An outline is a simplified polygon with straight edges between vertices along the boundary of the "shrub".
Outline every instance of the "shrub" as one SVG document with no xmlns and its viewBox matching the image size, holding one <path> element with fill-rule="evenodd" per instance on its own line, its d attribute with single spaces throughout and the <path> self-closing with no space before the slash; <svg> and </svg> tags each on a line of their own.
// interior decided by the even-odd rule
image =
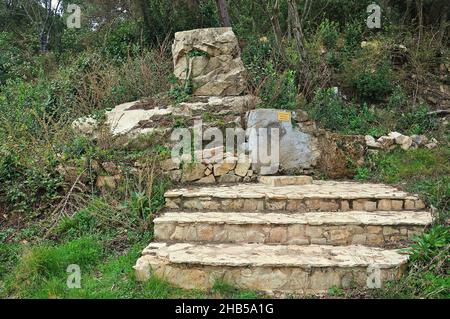
<svg viewBox="0 0 450 319">
<path fill-rule="evenodd" d="M 449 268 L 450 230 L 448 226 L 441 225 L 437 225 L 422 235 L 414 238 L 414 242 L 411 248 L 407 249 L 410 255 L 409 272 L 397 282 L 388 282 L 385 287 L 376 293 L 379 296 L 386 298 L 449 298 L 450 294 L 450 279 L 448 275 L 450 270 Z"/>
<path fill-rule="evenodd" d="M 359 49 L 361 41 L 362 41 L 363 37 L 363 29 L 362 29 L 360 21 L 358 20 L 347 24 L 344 29 L 344 47 L 348 54 L 350 54 L 354 51 Z"/>
<path fill-rule="evenodd" d="M 287 109 L 297 109 L 297 88 L 295 82 L 295 72 L 290 70 L 284 72 L 279 75 L 269 64 L 267 71 L 272 70 L 263 82 L 258 94 L 262 100 L 262 103 L 258 106 L 264 108 Z"/>
<path fill-rule="evenodd" d="M 396 130 L 403 132 L 410 135 L 417 134 L 424 134 L 429 133 L 437 129 L 438 125 L 438 117 L 428 115 L 429 110 L 426 105 L 420 105 L 417 109 L 409 112 L 403 113 L 399 119 L 396 125 Z"/>
<path fill-rule="evenodd" d="M 391 68 L 388 63 L 383 63 L 378 65 L 373 69 L 366 68 L 359 73 L 355 74 L 355 76 L 352 80 L 352 86 L 355 91 L 357 95 L 361 100 L 366 101 L 376 102 L 383 101 L 388 94 L 392 91 L 392 85 L 393 77 Z"/>
<path fill-rule="evenodd" d="M 262 103 L 259 107 L 267 108 L 286 109 L 295 109 L 297 106 L 296 96 L 297 98 L 297 89 L 295 71 L 287 69 L 282 69 L 277 56 L 272 47 L 268 39 L 249 39 L 242 56 L 244 63 L 248 69 L 249 75 L 248 77 L 250 90 L 262 99 Z"/>
<path fill-rule="evenodd" d="M 321 126 L 328 129 L 341 132 L 345 134 L 369 134 L 376 129 L 383 132 L 387 130 L 378 122 L 382 119 L 378 119 L 376 114 L 369 109 L 365 104 L 359 107 L 354 104 L 346 104 L 338 94 L 332 89 L 318 89 L 312 102 L 308 105 L 308 109 L 312 118 Z"/>
<path fill-rule="evenodd" d="M 40 163 L 36 165 L 29 163 L 25 166 L 21 161 L 19 153 L 0 145 L 0 183 L 2 186 L 0 190 L 0 201 L 13 211 L 20 212 L 29 212 L 32 208 L 36 209 L 43 205 L 47 205 L 57 197 L 58 191 L 62 184 L 62 179 L 56 171 L 55 163 Z M 46 168 L 45 164 L 51 166 Z"/>
<path fill-rule="evenodd" d="M 339 35 L 339 24 L 336 22 L 326 19 L 324 20 L 323 20 L 319 26 L 318 35 L 322 41 L 325 47 L 330 50 L 335 48 Z"/>
<path fill-rule="evenodd" d="M 407 96 L 401 85 L 396 85 L 393 90 L 392 93 L 389 97 L 387 104 L 387 106 L 389 109 L 398 111 L 404 109 L 407 105 Z"/>
</svg>

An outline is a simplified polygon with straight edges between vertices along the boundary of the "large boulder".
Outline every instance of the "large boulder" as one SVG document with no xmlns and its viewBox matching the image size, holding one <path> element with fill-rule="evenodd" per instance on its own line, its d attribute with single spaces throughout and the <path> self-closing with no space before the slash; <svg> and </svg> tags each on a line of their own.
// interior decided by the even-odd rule
<svg viewBox="0 0 450 319">
<path fill-rule="evenodd" d="M 156 104 L 149 107 L 148 104 L 142 101 L 135 101 L 118 105 L 111 110 L 105 112 L 104 123 L 109 127 L 110 131 L 113 136 L 125 135 L 134 136 L 151 132 L 156 128 L 162 127 L 161 118 L 167 118 L 173 113 L 173 106 L 166 106 L 162 104 Z M 74 121 L 72 125 L 73 128 L 83 134 L 95 134 L 99 126 L 98 121 L 91 116 L 80 118 Z"/>
<path fill-rule="evenodd" d="M 172 51 L 174 68 L 174 73 L 183 86 L 189 78 L 193 86 L 193 94 L 199 96 L 233 96 L 242 94 L 246 88 L 245 75 L 245 68 L 240 56 L 240 50 L 237 39 L 231 28 L 211 28 L 207 29 L 199 29 L 175 33 L 175 39 L 172 47 Z"/>
</svg>

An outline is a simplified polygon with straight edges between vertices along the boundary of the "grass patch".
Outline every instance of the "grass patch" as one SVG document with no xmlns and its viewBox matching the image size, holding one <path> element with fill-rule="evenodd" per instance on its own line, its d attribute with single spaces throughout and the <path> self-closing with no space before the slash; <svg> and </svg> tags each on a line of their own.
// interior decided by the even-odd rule
<svg viewBox="0 0 450 319">
<path fill-rule="evenodd" d="M 89 299 L 134 298 L 166 299 L 177 298 L 228 298 L 251 299 L 259 297 L 258 293 L 246 290 L 241 290 L 222 282 L 217 282 L 210 291 L 187 290 L 175 287 L 168 283 L 155 277 L 144 283 L 136 281 L 133 266 L 138 258 L 143 247 L 147 242 L 137 243 L 124 253 L 114 253 L 107 257 L 104 250 L 102 238 L 85 237 L 57 245 L 44 244 L 29 248 L 23 248 L 24 252 L 21 257 L 16 250 L 17 245 L 5 244 L 1 246 L 2 252 L 7 248 L 9 260 L 20 260 L 16 267 L 9 263 L 11 273 L 3 280 L 0 276 L 0 298 L 63 298 L 74 299 L 85 298 Z M 81 272 L 81 289 L 69 289 L 66 283 L 68 275 L 66 269 L 69 264 L 76 264 L 80 266 Z"/>
<path fill-rule="evenodd" d="M 418 194 L 428 205 L 437 209 L 439 221 L 447 220 L 450 209 L 450 148 L 443 146 L 432 150 L 424 149 L 419 149 L 404 151 L 398 149 L 390 152 L 382 152 L 369 156 L 366 162 L 366 166 L 359 169 L 356 176 L 357 179 L 394 184 L 400 184 L 407 191 Z"/>
<path fill-rule="evenodd" d="M 450 268 L 449 264 L 450 252 L 450 234 L 448 226 L 441 225 L 437 225 L 421 236 L 416 237 L 413 244 L 409 250 L 410 255 L 409 272 L 398 281 L 388 282 L 384 288 L 374 294 L 378 297 L 385 298 L 450 298 Z"/>
<path fill-rule="evenodd" d="M 369 156 L 364 167 L 359 169 L 356 179 L 395 184 L 402 186 L 406 191 L 418 194 L 430 206 L 434 207 L 437 211 L 434 226 L 421 236 L 415 237 L 409 251 L 410 257 L 409 268 L 406 274 L 398 281 L 389 282 L 381 289 L 373 292 L 373 296 L 379 298 L 450 298 L 450 269 L 449 264 L 450 252 L 450 230 L 447 223 L 450 206 L 450 149 L 444 146 L 433 150 L 423 149 L 418 149 L 406 151 L 396 150 L 389 152 L 382 152 Z"/>
</svg>

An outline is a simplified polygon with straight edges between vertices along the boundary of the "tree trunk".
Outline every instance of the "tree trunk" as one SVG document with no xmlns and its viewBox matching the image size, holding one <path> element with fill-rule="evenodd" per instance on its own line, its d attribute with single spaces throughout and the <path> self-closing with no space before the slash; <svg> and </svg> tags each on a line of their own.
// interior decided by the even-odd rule
<svg viewBox="0 0 450 319">
<path fill-rule="evenodd" d="M 419 33 L 418 35 L 419 41 L 417 42 L 420 42 L 422 38 L 423 32 L 423 1 L 421 0 L 416 0 L 416 9 L 417 9 Z"/>
<path fill-rule="evenodd" d="M 283 58 L 284 59 L 285 57 L 284 50 L 282 42 L 282 33 L 279 21 L 279 4 L 278 0 L 276 0 L 273 9 L 273 13 L 271 19 L 272 26 L 274 31 L 277 48 L 280 54 Z"/>
<path fill-rule="evenodd" d="M 298 11 L 298 8 L 295 0 L 288 0 L 288 5 L 290 8 L 293 20 L 292 23 L 294 36 L 296 41 L 298 52 L 299 50 L 300 57 L 300 61 L 303 62 L 306 57 L 306 53 L 304 47 L 304 43 L 303 41 L 304 37 L 302 29 L 301 22 Z"/>
<path fill-rule="evenodd" d="M 410 12 L 412 0 L 406 0 L 406 9 L 404 14 L 402 20 L 401 24 L 404 25 L 405 25 L 407 19 L 408 19 Z"/>
<path fill-rule="evenodd" d="M 448 11 L 449 7 L 447 6 L 446 5 L 441 13 L 440 20 L 439 34 L 438 39 L 438 40 L 441 46 L 443 44 L 444 40 L 447 36 L 447 26 L 448 28 L 447 21 Z"/>
<path fill-rule="evenodd" d="M 144 21 L 144 26 L 145 32 L 147 35 L 151 32 L 152 26 L 151 18 L 149 10 L 148 5 L 145 0 L 136 0 L 138 9 L 140 10 Z"/>
<path fill-rule="evenodd" d="M 230 19 L 226 3 L 225 4 L 225 0 L 216 0 L 217 5 L 220 19 L 221 25 L 224 27 L 231 27 Z"/>
</svg>

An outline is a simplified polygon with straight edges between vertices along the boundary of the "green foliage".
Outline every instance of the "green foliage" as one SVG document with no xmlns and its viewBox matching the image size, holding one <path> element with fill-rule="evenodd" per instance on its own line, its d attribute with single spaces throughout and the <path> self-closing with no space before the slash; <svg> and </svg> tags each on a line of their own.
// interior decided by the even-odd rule
<svg viewBox="0 0 450 319">
<path fill-rule="evenodd" d="M 432 228 L 421 236 L 415 237 L 412 246 L 408 249 L 410 256 L 410 268 L 408 274 L 402 278 L 399 282 L 389 282 L 381 291 L 377 292 L 377 295 L 384 298 L 443 298 L 448 299 L 450 296 L 450 270 L 449 266 L 450 250 L 450 230 L 448 226 L 438 225 Z"/>
<path fill-rule="evenodd" d="M 19 154 L 12 149 L 5 148 L 0 145 L 0 183 L 2 186 L 0 190 L 0 201 L 13 211 L 20 212 L 28 212 L 33 208 L 37 209 L 43 204 L 47 204 L 56 198 L 58 194 L 58 190 L 62 183 L 61 176 L 55 172 L 56 168 L 52 162 L 48 166 L 53 169 L 53 173 L 42 166 L 44 163 L 34 166 L 33 165 L 27 166 L 23 164 Z"/>
<path fill-rule="evenodd" d="M 216 282 L 212 291 L 204 293 L 179 289 L 155 278 L 144 284 L 135 281 L 132 267 L 143 248 L 152 237 L 151 219 L 164 205 L 164 192 L 171 183 L 162 179 L 157 165 L 138 178 L 131 171 L 131 164 L 146 158 L 155 163 L 171 154 L 157 133 L 142 136 L 124 146 L 119 139 L 101 135 L 96 140 L 74 134 L 69 126 L 75 118 L 89 114 L 101 121 L 105 110 L 125 102 L 158 95 L 178 103 L 186 101 L 194 89 L 190 81 L 181 86 L 174 79 L 167 81 L 172 71 L 170 45 L 174 31 L 219 26 L 216 1 L 180 1 L 175 6 L 171 0 L 101 1 L 76 0 L 83 8 L 82 29 L 66 29 L 63 17 L 55 16 L 49 53 L 39 54 L 38 24 L 32 23 L 15 1 L 0 2 L 0 211 L 8 216 L 6 223 L 0 222 L 0 297 L 62 298 L 182 298 L 213 297 L 256 298 L 257 294 L 239 290 L 223 282 Z M 295 41 L 285 36 L 282 42 L 286 53 L 281 55 L 272 38 L 273 26 L 267 15 L 267 2 L 227 1 L 234 30 L 238 36 L 244 62 L 248 69 L 249 91 L 262 99 L 261 108 L 298 109 L 301 99 L 321 127 L 347 134 L 368 134 L 379 136 L 393 130 L 406 134 L 426 134 L 442 140 L 440 134 L 448 138 L 448 132 L 442 132 L 435 117 L 428 116 L 428 106 L 415 107 L 409 92 L 418 84 L 436 85 L 441 64 L 446 65 L 448 56 L 444 41 L 432 41 L 426 27 L 420 40 L 414 32 L 397 32 L 417 29 L 396 23 L 405 13 L 405 3 L 397 1 L 383 14 L 383 30 L 372 31 L 365 28 L 366 8 L 371 0 L 313 0 L 310 14 L 303 24 L 307 57 L 302 63 Z M 366 167 L 355 167 L 356 179 L 405 184 L 406 190 L 417 193 L 439 212 L 439 223 L 448 219 L 450 196 L 448 148 L 442 147 L 434 150 L 393 151 L 369 157 Z M 383 292 L 384 296 L 411 297 L 448 297 L 448 256 L 439 253 L 447 251 L 448 233 L 443 227 L 418 238 L 412 249 L 411 270 L 399 285 L 392 284 Z M 98 174 L 94 166 L 106 161 L 115 162 L 123 172 L 123 177 L 114 190 L 97 189 L 94 182 Z M 75 208 L 59 216 L 55 209 L 72 185 L 57 171 L 68 164 L 77 175 L 87 169 L 88 175 L 69 197 L 69 206 L 76 197 Z M 82 289 L 66 289 L 66 262 L 82 265 Z M 392 70 L 390 50 L 394 44 L 404 44 L 408 49 L 406 65 Z M 279 20 L 283 34 L 288 35 L 287 2 L 281 0 Z M 424 5 L 425 23 L 436 21 L 435 8 L 442 0 Z M 203 114 L 204 119 L 220 126 L 226 123 L 212 114 Z M 172 127 L 186 127 L 187 121 L 173 116 Z M 352 297 L 334 286 L 329 293 L 335 296 Z M 206 56 L 205 52 L 192 50 L 188 57 Z M 305 13 L 305 1 L 297 1 L 299 11 Z M 413 9 L 405 20 L 416 22 Z M 338 86 L 340 94 L 323 88 Z M 418 87 L 418 101 L 423 100 L 422 87 Z M 363 40 L 374 46 L 361 48 Z M 20 230 L 14 221 L 19 212 Z"/>
<path fill-rule="evenodd" d="M 259 295 L 253 291 L 239 289 L 223 281 L 219 280 L 216 280 L 211 290 L 212 294 L 217 294 L 222 297 L 224 298 L 241 299 L 254 299 L 258 298 Z"/>
<path fill-rule="evenodd" d="M 266 78 L 259 93 L 263 102 L 257 107 L 265 108 L 269 108 L 293 110 L 297 108 L 297 103 L 296 99 L 297 95 L 297 88 L 295 82 L 295 72 L 289 70 L 280 74 L 275 71 L 271 65 L 268 65 L 266 71 L 270 73 Z"/>
<path fill-rule="evenodd" d="M 323 20 L 319 26 L 318 36 L 320 37 L 323 43 L 327 49 L 333 49 L 337 46 L 336 45 L 339 35 L 339 24 L 336 22 L 326 19 L 324 20 Z"/>
<path fill-rule="evenodd" d="M 388 99 L 387 106 L 390 109 L 396 110 L 400 110 L 404 109 L 407 105 L 407 96 L 401 85 L 396 85 L 393 90 L 391 95 L 390 95 Z"/>
<path fill-rule="evenodd" d="M 246 49 L 243 54 L 243 60 L 249 72 L 249 85 L 262 100 L 260 107 L 265 108 L 288 109 L 297 109 L 297 104 L 296 98 L 297 96 L 297 89 L 295 72 L 292 70 L 279 70 L 276 65 L 277 61 L 274 55 L 270 42 L 266 39 L 249 39 Z"/>
<path fill-rule="evenodd" d="M 337 95 L 333 89 L 318 89 L 312 101 L 307 107 L 311 117 L 323 127 L 328 129 L 341 132 L 345 134 L 369 134 L 378 128 L 378 132 L 384 132 L 388 130 L 382 126 L 381 121 L 375 113 L 368 108 L 366 103 L 359 107 L 354 104 L 346 104 L 341 97 Z"/>
<path fill-rule="evenodd" d="M 434 267 L 438 267 L 442 265 L 432 263 L 433 259 L 437 256 L 444 250 L 448 251 L 450 247 L 450 231 L 449 227 L 442 225 L 437 225 L 427 232 L 420 236 L 414 237 L 414 242 L 411 246 L 409 250 L 410 256 L 410 261 L 414 263 L 419 264 L 427 265 L 431 263 L 429 266 L 429 270 L 434 270 Z"/>
<path fill-rule="evenodd" d="M 142 283 L 135 280 L 133 266 L 147 242 L 137 243 L 124 254 L 113 254 L 106 258 L 100 240 L 89 237 L 83 237 L 57 246 L 51 246 L 47 244 L 36 246 L 28 250 L 17 265 L 12 265 L 12 272 L 7 274 L 2 286 L 2 279 L 0 275 L 0 297 L 31 298 L 128 298 L 150 298 L 154 299 L 173 298 L 233 298 L 252 299 L 262 296 L 252 291 L 243 291 L 223 283 L 216 283 L 211 291 L 201 292 L 194 290 L 184 290 L 173 286 L 155 277 L 151 277 L 148 282 Z M 71 264 L 78 264 L 81 269 L 81 289 L 69 289 L 66 284 L 67 276 L 66 267 Z M 11 253 L 9 257 L 12 261 L 17 258 L 17 253 L 10 243 L 6 249 Z"/>
<path fill-rule="evenodd" d="M 365 167 L 357 167 L 356 170 L 356 174 L 354 178 L 354 179 L 362 181 L 368 180 L 371 176 L 371 172 L 370 172 L 369 168 Z"/>
<path fill-rule="evenodd" d="M 345 296 L 345 292 L 342 288 L 335 286 L 333 286 L 328 289 L 328 294 L 329 296 L 338 297 L 343 297 Z"/>
<path fill-rule="evenodd" d="M 4 240 L 0 238 L 0 283 L 1 285 L 1 281 L 11 268 L 12 268 L 18 263 L 20 251 L 20 245 L 16 244 L 5 244 L 1 242 Z M 1 292 L 1 287 L 0 290 Z"/>
<path fill-rule="evenodd" d="M 383 101 L 388 94 L 392 91 L 392 86 L 393 76 L 391 68 L 388 63 L 383 63 L 378 65 L 373 69 L 365 69 L 360 73 L 356 73 L 352 81 L 352 86 L 355 92 L 360 99 L 364 101 Z"/>
<path fill-rule="evenodd" d="M 59 281 L 61 286 L 65 283 L 67 276 L 66 270 L 69 265 L 74 264 L 78 265 L 85 271 L 89 271 L 93 265 L 99 262 L 103 256 L 103 251 L 101 245 L 92 238 L 87 237 L 68 242 L 59 246 L 55 246 L 48 244 L 44 244 L 25 251 L 22 257 L 12 273 L 8 274 L 5 279 L 6 287 L 4 293 L 0 288 L 0 295 L 5 293 L 22 297 L 34 297 L 47 298 L 51 297 L 48 287 Z"/>
<path fill-rule="evenodd" d="M 419 194 L 430 205 L 434 206 L 438 211 L 440 220 L 445 220 L 448 216 L 450 209 L 450 149 L 446 147 L 442 147 L 431 150 L 425 149 L 412 149 L 406 152 L 401 150 L 395 150 L 388 153 L 381 153 L 369 156 L 367 167 L 370 171 L 370 176 L 377 181 L 391 183 L 405 182 L 407 191 Z"/>
<path fill-rule="evenodd" d="M 410 182 L 408 186 L 408 190 L 415 193 L 419 193 L 426 201 L 428 205 L 437 208 L 439 213 L 437 217 L 438 217 L 438 221 L 445 222 L 449 218 L 450 208 L 450 178 L 447 172 L 447 176 L 438 176 L 431 178 L 414 180 Z"/>
<path fill-rule="evenodd" d="M 359 20 L 358 20 L 351 23 L 346 24 L 346 25 L 344 29 L 344 43 L 345 49 L 347 52 L 347 54 L 351 54 L 355 51 L 359 50 L 360 44 L 363 38 L 363 29 Z"/>
<path fill-rule="evenodd" d="M 133 192 L 130 199 L 127 203 L 128 206 L 133 215 L 134 215 L 145 220 L 149 217 L 152 211 L 151 208 L 150 201 L 146 194 L 141 192 Z"/>
<path fill-rule="evenodd" d="M 438 124 L 438 117 L 428 115 L 429 110 L 427 106 L 422 105 L 416 109 L 412 111 L 404 113 L 402 115 L 398 121 L 396 127 L 397 130 L 404 132 L 411 135 L 416 134 L 422 134 L 429 133 L 433 131 L 437 128 Z"/>
<path fill-rule="evenodd" d="M 130 54 L 138 54 L 141 49 L 139 45 L 141 25 L 139 21 L 131 20 L 118 20 L 112 27 L 110 32 L 108 32 L 103 42 L 98 43 L 100 50 L 108 57 L 114 60 L 124 61 L 128 56 Z"/>
</svg>

